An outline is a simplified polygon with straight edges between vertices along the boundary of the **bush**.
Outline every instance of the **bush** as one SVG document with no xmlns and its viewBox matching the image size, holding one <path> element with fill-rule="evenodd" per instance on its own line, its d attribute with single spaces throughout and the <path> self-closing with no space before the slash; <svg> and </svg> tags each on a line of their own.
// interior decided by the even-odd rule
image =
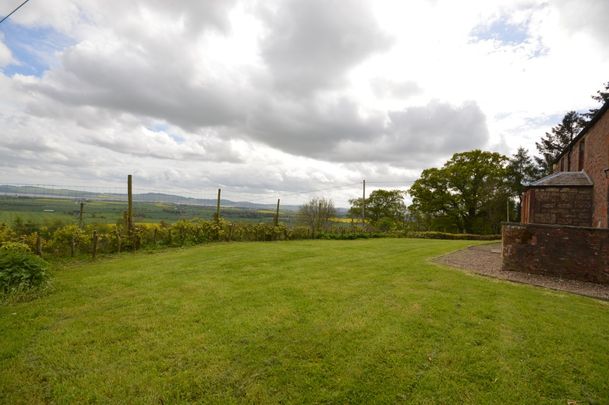
<svg viewBox="0 0 609 405">
<path fill-rule="evenodd" d="M 30 290 L 40 289 L 46 286 L 49 278 L 47 271 L 47 263 L 42 259 L 30 253 L 19 250 L 0 249 L 0 294 L 4 295 L 9 294 L 26 292 Z"/>
<path fill-rule="evenodd" d="M 429 231 L 421 232 L 413 231 L 403 233 L 403 237 L 413 238 L 436 239 L 459 240 L 479 240 L 483 241 L 500 240 L 502 235 L 495 235 L 461 234 L 450 233 Z"/>
<path fill-rule="evenodd" d="M 5 242 L 0 245 L 0 251 L 11 251 L 25 253 L 30 253 L 32 252 L 30 248 L 27 244 L 19 242 Z"/>
</svg>

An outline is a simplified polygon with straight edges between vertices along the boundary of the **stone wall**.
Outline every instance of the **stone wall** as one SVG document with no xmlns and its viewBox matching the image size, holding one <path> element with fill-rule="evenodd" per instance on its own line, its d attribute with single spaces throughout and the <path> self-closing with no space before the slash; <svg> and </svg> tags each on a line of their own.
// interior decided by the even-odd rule
<svg viewBox="0 0 609 405">
<path fill-rule="evenodd" d="M 565 171 L 579 171 L 583 165 L 583 169 L 588 175 L 594 184 L 593 199 L 593 209 L 591 226 L 596 227 L 609 227 L 608 210 L 609 179 L 605 171 L 609 166 L 609 112 L 606 112 L 587 132 L 578 142 L 571 146 L 571 150 L 564 155 L 555 167 L 555 171 L 561 170 L 561 166 Z M 584 153 L 579 153 L 582 142 Z M 583 162 L 579 162 L 580 158 L 583 158 Z"/>
<path fill-rule="evenodd" d="M 525 224 L 507 223 L 502 226 L 502 239 L 503 243 L 502 254 L 503 261 L 502 270 L 556 276 L 563 278 L 609 284 L 609 229 L 536 224 Z"/>
<path fill-rule="evenodd" d="M 521 219 L 525 223 L 555 224 L 592 227 L 593 198 L 593 192 L 592 187 L 545 187 L 541 188 L 532 188 L 527 191 L 523 199 Z"/>
<path fill-rule="evenodd" d="M 605 113 L 594 125 L 583 138 L 585 141 L 585 150 L 584 169 L 591 179 L 594 184 L 593 207 L 594 205 L 593 213 L 592 226 L 605 228 L 609 227 L 608 216 L 608 204 L 607 206 L 609 180 L 605 172 L 609 167 L 609 113 Z"/>
</svg>

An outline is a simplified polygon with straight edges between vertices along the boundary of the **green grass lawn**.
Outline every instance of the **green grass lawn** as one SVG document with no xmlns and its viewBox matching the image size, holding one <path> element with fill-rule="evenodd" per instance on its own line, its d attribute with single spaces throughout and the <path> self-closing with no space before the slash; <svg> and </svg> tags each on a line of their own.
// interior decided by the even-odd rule
<svg viewBox="0 0 609 405">
<path fill-rule="evenodd" d="M 429 258 L 473 243 L 464 241 L 380 239 L 376 240 L 216 244 L 154 253 L 126 254 L 89 264 L 70 265 L 55 272 L 55 292 L 34 302 L 0 307 L 0 403 L 184 403 L 188 402 L 225 403 L 327 402 L 336 403 L 564 403 L 568 400 L 605 404 L 609 402 L 609 304 L 593 299 L 479 277 L 430 263 Z"/>
</svg>

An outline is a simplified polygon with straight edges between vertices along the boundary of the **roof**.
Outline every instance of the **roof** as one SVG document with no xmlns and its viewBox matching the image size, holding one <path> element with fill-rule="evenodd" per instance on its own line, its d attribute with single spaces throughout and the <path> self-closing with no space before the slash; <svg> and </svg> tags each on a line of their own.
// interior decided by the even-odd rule
<svg viewBox="0 0 609 405">
<path fill-rule="evenodd" d="M 609 109 L 609 101 L 607 101 L 597 112 L 586 125 L 579 133 L 561 152 L 554 161 L 554 163 L 558 162 L 564 155 L 567 151 L 571 149 L 573 145 L 586 135 L 586 134 L 595 124 Z"/>
<path fill-rule="evenodd" d="M 583 171 L 573 172 L 568 172 L 564 171 L 554 173 L 530 184 L 526 187 L 586 187 L 593 186 L 593 183 L 589 176 Z"/>
</svg>

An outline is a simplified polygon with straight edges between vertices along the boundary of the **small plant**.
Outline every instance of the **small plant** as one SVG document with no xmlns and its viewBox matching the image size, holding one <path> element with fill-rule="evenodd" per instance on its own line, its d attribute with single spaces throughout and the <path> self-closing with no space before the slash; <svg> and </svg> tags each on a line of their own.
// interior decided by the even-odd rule
<svg viewBox="0 0 609 405">
<path fill-rule="evenodd" d="M 34 297 L 48 286 L 49 276 L 47 270 L 47 263 L 42 259 L 29 252 L 24 250 L 22 246 L 13 246 L 13 248 L 5 248 L 5 243 L 0 251 L 0 295 L 3 301 L 19 301 Z M 14 245 L 23 245 L 15 243 Z"/>
</svg>

